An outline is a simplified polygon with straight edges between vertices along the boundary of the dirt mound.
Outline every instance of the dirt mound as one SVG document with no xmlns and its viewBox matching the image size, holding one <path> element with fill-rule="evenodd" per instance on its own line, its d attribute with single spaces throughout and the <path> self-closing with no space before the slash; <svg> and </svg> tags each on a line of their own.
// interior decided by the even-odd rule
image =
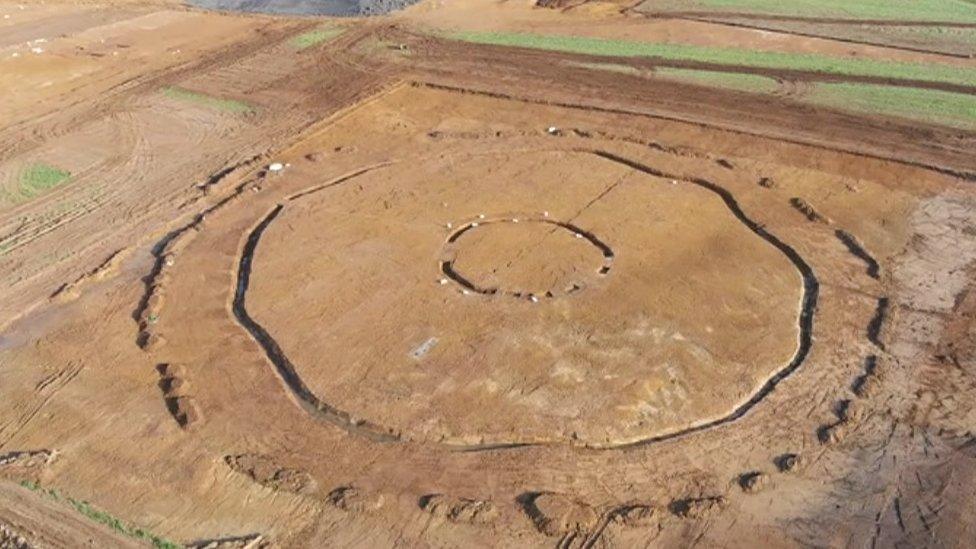
<svg viewBox="0 0 976 549">
<path fill-rule="evenodd" d="M 384 506 L 385 498 L 380 494 L 373 494 L 351 486 L 342 486 L 331 491 L 325 499 L 334 506 L 345 511 L 356 512 L 366 512 L 375 511 Z"/>
<path fill-rule="evenodd" d="M 477 524 L 482 524 L 492 522 L 498 517 L 498 510 L 492 502 L 488 501 L 452 497 L 439 494 L 425 496 L 421 499 L 419 504 L 421 508 L 432 515 L 445 518 L 450 521 Z"/>
<path fill-rule="evenodd" d="M 27 538 L 19 534 L 5 524 L 0 523 L 0 549 L 32 549 L 32 546 L 28 542 Z"/>
<path fill-rule="evenodd" d="M 568 534 L 581 534 L 592 531 L 597 526 L 600 516 L 598 512 L 588 505 L 561 494 L 526 494 L 520 498 L 523 510 L 540 532 L 548 536 L 562 536 Z"/>
<path fill-rule="evenodd" d="M 306 473 L 299 470 L 279 466 L 273 457 L 255 454 L 226 455 L 224 461 L 232 470 L 246 475 L 259 484 L 275 490 L 282 490 L 295 493 L 309 493 L 315 489 L 315 481 Z"/>
</svg>

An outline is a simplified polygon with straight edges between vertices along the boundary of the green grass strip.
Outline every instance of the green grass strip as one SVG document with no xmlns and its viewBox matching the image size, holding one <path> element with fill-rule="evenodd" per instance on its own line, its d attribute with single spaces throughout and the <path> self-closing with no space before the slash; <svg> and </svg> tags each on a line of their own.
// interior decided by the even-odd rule
<svg viewBox="0 0 976 549">
<path fill-rule="evenodd" d="M 565 65 L 593 70 L 598 70 L 623 74 L 627 74 L 637 76 L 644 75 L 646 71 L 637 68 L 626 64 L 590 62 L 584 62 L 568 61 Z"/>
<path fill-rule="evenodd" d="M 449 32 L 444 35 L 452 39 L 481 44 L 518 47 L 601 56 L 632 57 L 653 57 L 676 61 L 688 61 L 726 65 L 732 68 L 737 66 L 781 70 L 795 70 L 843 75 L 915 80 L 971 86 L 976 86 L 976 69 L 964 67 L 832 57 L 823 55 L 759 51 L 739 48 L 723 48 L 678 44 L 639 42 L 583 37 L 497 32 Z"/>
<path fill-rule="evenodd" d="M 301 34 L 293 38 L 290 42 L 293 47 L 299 50 L 303 50 L 332 40 L 344 33 L 345 29 L 338 27 L 327 26 Z"/>
<path fill-rule="evenodd" d="M 757 0 L 667 0 L 646 3 L 645 11 L 716 11 L 781 16 L 838 18 L 845 19 L 976 22 L 976 4 L 962 0 Z"/>
<path fill-rule="evenodd" d="M 177 87 L 166 87 L 163 92 L 165 96 L 177 100 L 184 101 L 219 110 L 236 114 L 245 114 L 254 112 L 254 108 L 246 103 L 240 101 L 215 97 Z"/>
<path fill-rule="evenodd" d="M 779 85 L 775 79 L 759 75 L 702 70 L 661 67 L 654 70 L 654 75 L 673 80 L 706 86 L 758 93 L 770 93 L 777 90 Z"/>
<path fill-rule="evenodd" d="M 71 175 L 70 172 L 63 170 L 45 163 L 36 163 L 29 166 L 21 172 L 20 177 L 18 193 L 20 199 L 28 199 L 33 198 L 68 181 Z"/>
<path fill-rule="evenodd" d="M 758 93 L 770 93 L 776 91 L 780 86 L 775 79 L 759 75 L 704 70 L 663 67 L 656 68 L 652 71 L 640 69 L 629 65 L 613 63 L 585 62 L 568 61 L 564 64 L 570 66 L 636 76 L 651 76 L 704 86 L 721 88 Z"/>
<path fill-rule="evenodd" d="M 976 96 L 935 90 L 866 84 L 836 83 L 817 83 L 803 99 L 803 101 L 839 109 L 866 112 L 886 116 L 896 116 L 964 129 L 976 129 Z"/>
<path fill-rule="evenodd" d="M 22 486 L 51 499 L 69 505 L 81 514 L 89 519 L 106 526 L 125 536 L 150 543 L 157 549 L 180 549 L 184 546 L 153 534 L 146 530 L 135 527 L 108 513 L 94 507 L 87 502 L 65 496 L 55 489 L 44 488 L 38 483 L 23 480 Z"/>
</svg>

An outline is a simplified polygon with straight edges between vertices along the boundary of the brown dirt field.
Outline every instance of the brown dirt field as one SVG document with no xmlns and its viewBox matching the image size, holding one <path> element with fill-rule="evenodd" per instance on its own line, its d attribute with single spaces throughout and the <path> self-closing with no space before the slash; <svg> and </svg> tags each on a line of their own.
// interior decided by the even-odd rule
<svg viewBox="0 0 976 549">
<path fill-rule="evenodd" d="M 702 38 L 700 24 L 668 25 L 621 14 L 618 4 L 558 10 L 479 2 L 460 6 L 432 0 L 385 18 L 340 21 L 346 32 L 330 42 L 299 50 L 292 40 L 322 23 L 315 19 L 220 14 L 149 4 L 0 6 L 0 14 L 24 11 L 23 20 L 0 22 L 17 40 L 0 48 L 4 90 L 0 110 L 0 545 L 122 547 L 148 543 L 106 528 L 42 491 L 49 489 L 181 545 L 224 547 L 597 547 L 877 547 L 914 546 L 966 547 L 976 534 L 971 486 L 976 476 L 976 193 L 976 134 L 801 105 L 789 100 L 582 68 L 583 56 L 464 44 L 430 36 L 424 29 L 457 25 L 640 39 L 762 47 L 744 29 Z M 36 194 L 23 192 L 25 170 L 43 163 L 71 173 L 67 180 Z M 855 45 L 786 37 L 776 49 L 847 54 Z M 8 57 L 41 30 L 50 37 L 42 53 Z M 876 49 L 879 59 L 922 55 Z"/>
</svg>

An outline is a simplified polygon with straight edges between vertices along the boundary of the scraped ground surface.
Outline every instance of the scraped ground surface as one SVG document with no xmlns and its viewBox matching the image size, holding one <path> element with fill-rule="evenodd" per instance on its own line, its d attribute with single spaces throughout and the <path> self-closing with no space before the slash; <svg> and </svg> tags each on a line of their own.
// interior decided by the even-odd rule
<svg viewBox="0 0 976 549">
<path fill-rule="evenodd" d="M 808 101 L 813 86 L 853 83 L 973 96 L 964 85 L 656 58 L 590 55 L 478 43 L 469 32 L 514 32 L 833 56 L 970 70 L 974 61 L 951 54 L 742 27 L 612 3 L 549 3 L 551 7 L 479 2 L 423 2 L 387 18 L 333 20 L 211 13 L 164 4 L 0 6 L 0 419 L 0 546 L 436 546 L 966 547 L 976 535 L 976 442 L 976 133 L 916 112 L 898 114 Z M 755 89 L 714 73 L 766 79 L 774 85 Z"/>
</svg>

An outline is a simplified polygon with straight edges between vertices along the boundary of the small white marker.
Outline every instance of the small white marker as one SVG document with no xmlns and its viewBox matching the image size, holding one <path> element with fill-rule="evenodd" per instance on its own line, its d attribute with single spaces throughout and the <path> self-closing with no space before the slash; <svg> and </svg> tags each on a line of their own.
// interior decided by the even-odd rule
<svg viewBox="0 0 976 549">
<path fill-rule="evenodd" d="M 469 295 L 470 293 L 470 291 L 466 289 L 462 289 L 461 292 L 464 295 Z"/>
<path fill-rule="evenodd" d="M 272 172 L 279 172 L 283 170 L 285 166 L 281 163 L 276 163 L 278 162 L 274 163 L 273 163 L 268 166 L 268 170 Z"/>
<path fill-rule="evenodd" d="M 452 223 L 449 222 L 445 224 L 447 229 L 451 229 L 453 227 Z"/>
<path fill-rule="evenodd" d="M 478 217 L 480 219 L 484 219 L 485 217 L 485 215 L 483 214 L 479 214 Z"/>
<path fill-rule="evenodd" d="M 575 233 L 576 238 L 583 238 L 583 235 L 579 233 Z"/>
<path fill-rule="evenodd" d="M 512 222 L 514 223 L 518 223 L 519 221 L 519 219 L 517 218 L 512 218 Z"/>
<path fill-rule="evenodd" d="M 438 281 L 440 285 L 445 285 L 448 283 L 448 279 L 444 278 L 442 278 Z"/>
<path fill-rule="evenodd" d="M 547 211 L 545 211 L 542 213 L 544 217 L 549 217 L 549 212 Z"/>
<path fill-rule="evenodd" d="M 474 221 L 471 225 L 471 227 L 478 227 L 479 225 L 479 223 L 475 222 Z"/>
<path fill-rule="evenodd" d="M 673 185 L 677 185 L 677 180 L 672 180 L 671 183 Z"/>
<path fill-rule="evenodd" d="M 539 299 L 535 295 L 531 295 L 529 299 L 534 303 L 538 303 Z"/>
</svg>

